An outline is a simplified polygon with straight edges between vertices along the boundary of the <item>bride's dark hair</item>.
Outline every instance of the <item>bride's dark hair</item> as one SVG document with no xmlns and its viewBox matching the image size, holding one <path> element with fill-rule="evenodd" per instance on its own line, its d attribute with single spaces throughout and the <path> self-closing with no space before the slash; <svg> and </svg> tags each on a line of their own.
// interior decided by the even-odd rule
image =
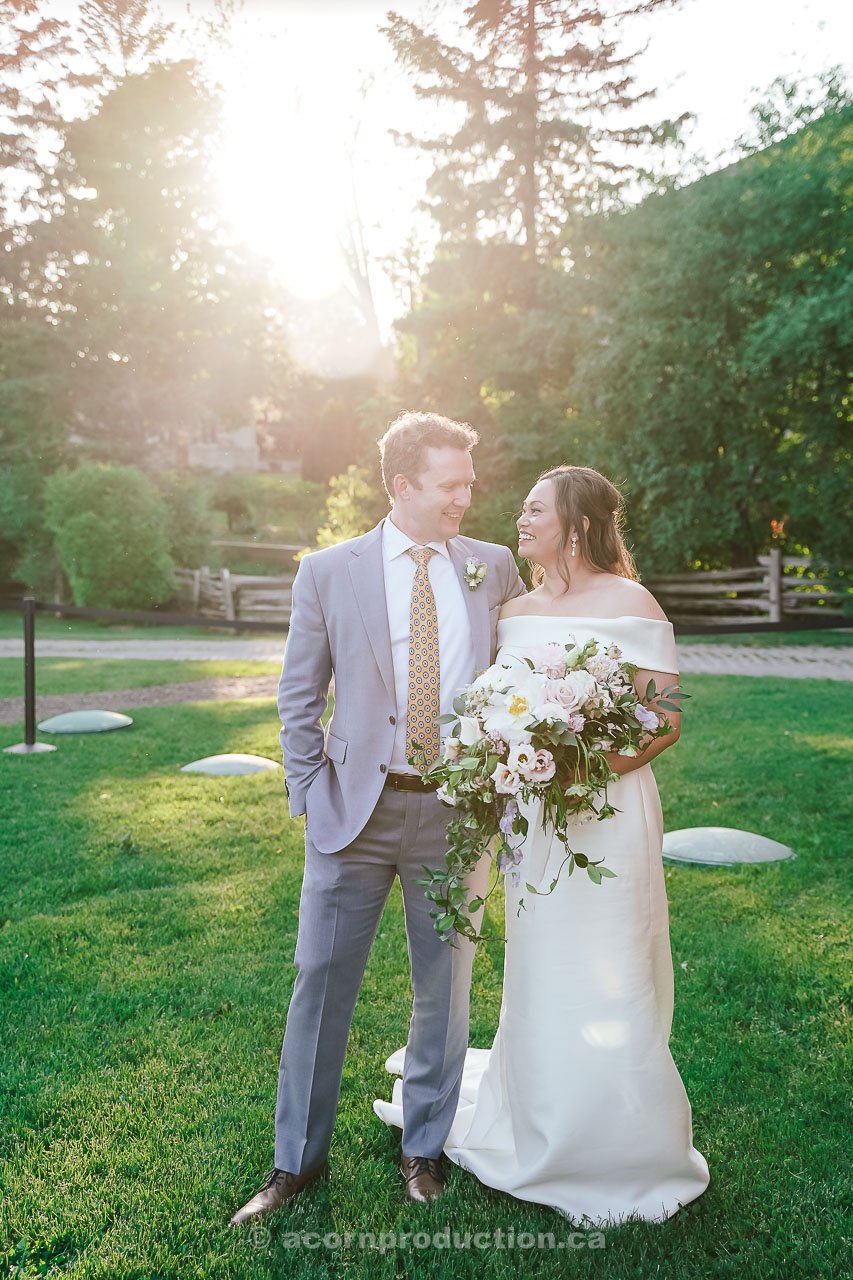
<svg viewBox="0 0 853 1280">
<path fill-rule="evenodd" d="M 596 569 L 634 580 L 639 578 L 633 559 L 623 540 L 624 501 L 617 487 L 597 470 L 579 466 L 563 465 L 545 471 L 538 479 L 552 481 L 555 492 L 555 507 L 561 527 L 563 541 L 558 564 L 560 576 L 568 588 L 571 584 L 570 565 L 565 550 L 573 530 L 577 533 L 579 549 L 589 565 Z M 532 573 L 533 586 L 539 586 L 544 579 L 544 570 L 537 564 Z M 584 516 L 590 522 L 587 530 L 584 526 Z"/>
</svg>

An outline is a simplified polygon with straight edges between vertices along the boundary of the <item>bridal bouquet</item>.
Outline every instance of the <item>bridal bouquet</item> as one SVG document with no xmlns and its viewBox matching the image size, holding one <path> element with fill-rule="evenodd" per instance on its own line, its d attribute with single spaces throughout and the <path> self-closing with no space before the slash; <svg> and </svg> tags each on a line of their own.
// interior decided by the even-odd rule
<svg viewBox="0 0 853 1280">
<path fill-rule="evenodd" d="M 416 750 L 410 763 L 422 769 L 424 781 L 439 781 L 438 797 L 458 812 L 448 826 L 448 847 L 444 868 L 431 871 L 423 883 L 437 932 L 451 942 L 454 931 L 475 941 L 481 940 L 468 914 L 479 910 L 503 874 L 517 884 L 528 822 L 518 803 L 540 800 L 543 830 L 552 829 L 567 853 L 546 893 L 552 893 L 566 864 L 570 876 L 578 866 L 597 884 L 616 873 L 569 846 L 569 830 L 585 821 L 606 819 L 617 812 L 608 801 L 607 786 L 619 776 L 611 770 L 606 752 L 635 757 L 653 740 L 671 731 L 671 725 L 647 704 L 678 712 L 682 695 L 674 685 L 659 692 L 651 680 L 641 699 L 634 685 L 637 666 L 624 661 L 617 645 L 604 646 L 594 638 L 581 645 L 551 643 L 526 650 L 527 658 L 490 666 L 455 698 L 453 713 L 440 718 L 453 727 L 444 741 L 443 759 L 425 772 Z M 464 880 L 490 847 L 497 871 L 488 894 L 468 902 Z M 530 893 L 541 892 L 529 883 L 525 886 Z"/>
</svg>

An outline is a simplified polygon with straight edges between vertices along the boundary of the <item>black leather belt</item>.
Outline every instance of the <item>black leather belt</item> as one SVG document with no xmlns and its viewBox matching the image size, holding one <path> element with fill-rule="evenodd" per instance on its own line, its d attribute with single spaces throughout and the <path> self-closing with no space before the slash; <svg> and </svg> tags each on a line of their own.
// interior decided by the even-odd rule
<svg viewBox="0 0 853 1280">
<path fill-rule="evenodd" d="M 419 792 L 436 791 L 440 784 L 436 782 L 424 782 L 419 774 L 410 774 L 392 773 L 388 772 L 384 786 L 399 791 L 415 791 Z"/>
</svg>

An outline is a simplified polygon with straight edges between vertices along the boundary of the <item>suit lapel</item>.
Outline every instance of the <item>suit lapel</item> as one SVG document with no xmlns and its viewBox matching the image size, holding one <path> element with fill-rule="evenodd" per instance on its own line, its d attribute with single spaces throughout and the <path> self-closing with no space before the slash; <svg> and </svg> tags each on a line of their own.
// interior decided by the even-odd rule
<svg viewBox="0 0 853 1280">
<path fill-rule="evenodd" d="M 348 566 L 356 602 L 380 673 L 392 700 L 396 703 L 396 696 L 384 577 L 384 569 L 382 553 L 382 522 L 352 547 Z"/>
<path fill-rule="evenodd" d="M 464 576 L 464 567 L 468 555 L 458 543 L 458 539 L 452 539 L 448 544 L 450 555 L 460 582 L 466 605 L 470 624 L 476 669 L 481 669 L 489 666 L 491 650 L 488 599 L 488 593 L 483 582 L 474 590 L 469 589 Z"/>
</svg>

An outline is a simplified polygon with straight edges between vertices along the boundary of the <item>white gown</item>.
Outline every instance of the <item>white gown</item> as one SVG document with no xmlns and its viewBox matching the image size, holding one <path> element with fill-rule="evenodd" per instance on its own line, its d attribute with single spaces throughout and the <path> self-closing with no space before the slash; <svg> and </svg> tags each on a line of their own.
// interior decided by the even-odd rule
<svg viewBox="0 0 853 1280">
<path fill-rule="evenodd" d="M 444 1149 L 447 1156 L 486 1184 L 522 1200 L 551 1206 L 578 1224 L 613 1225 L 633 1215 L 650 1222 L 666 1220 L 709 1185 L 708 1163 L 693 1145 L 691 1105 L 668 1046 L 673 1015 L 674 987 L 667 904 L 661 853 L 663 828 L 659 796 L 651 765 L 626 774 L 610 787 L 610 799 L 619 812 L 608 820 L 578 824 L 573 848 L 605 862 L 617 875 L 596 886 L 580 868 L 568 879 L 565 867 L 555 892 L 540 898 L 523 889 L 526 881 L 546 890 L 566 852 L 551 833 L 544 834 L 532 809 L 518 889 L 506 882 L 506 948 L 503 996 L 498 1029 L 491 1049 L 468 1049 L 457 1112 Z M 644 618 L 556 618 L 526 615 L 499 622 L 500 659 L 550 641 L 598 639 L 619 644 L 625 659 L 651 671 L 678 672 L 672 625 Z M 391 1102 L 376 1100 L 373 1111 L 387 1123 L 402 1128 L 402 1081 L 397 1079 Z M 385 1064 L 390 1073 L 402 1074 L 405 1049 L 398 1050 Z M 518 897 L 524 896 L 526 909 L 517 917 Z"/>
</svg>

